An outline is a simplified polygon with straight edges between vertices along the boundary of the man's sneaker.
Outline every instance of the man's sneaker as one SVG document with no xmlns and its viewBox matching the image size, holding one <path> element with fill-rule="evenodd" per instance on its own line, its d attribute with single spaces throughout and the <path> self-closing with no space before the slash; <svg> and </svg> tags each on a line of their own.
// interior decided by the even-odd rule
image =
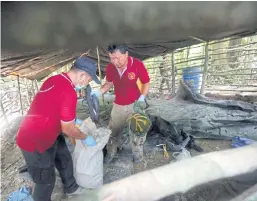
<svg viewBox="0 0 257 201">
<path fill-rule="evenodd" d="M 81 187 L 78 187 L 78 188 L 75 192 L 71 193 L 67 193 L 65 194 L 69 196 L 74 195 L 79 195 L 86 194 L 89 190 L 85 188 Z"/>
</svg>

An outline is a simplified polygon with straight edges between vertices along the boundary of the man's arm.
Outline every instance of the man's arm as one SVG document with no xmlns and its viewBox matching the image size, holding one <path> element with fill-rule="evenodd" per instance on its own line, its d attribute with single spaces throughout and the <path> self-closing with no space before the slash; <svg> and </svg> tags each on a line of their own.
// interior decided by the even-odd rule
<svg viewBox="0 0 257 201">
<path fill-rule="evenodd" d="M 146 68 L 142 62 L 140 62 L 138 66 L 139 78 L 141 82 L 142 86 L 141 95 L 144 95 L 142 96 L 146 97 L 149 91 L 150 87 L 150 78 L 148 72 Z"/>
<path fill-rule="evenodd" d="M 60 110 L 59 112 L 61 124 L 61 129 L 63 133 L 70 137 L 77 139 L 84 139 L 88 136 L 85 133 L 81 132 L 79 128 L 77 128 L 75 124 L 76 112 L 77 99 L 76 94 L 73 90 L 72 92 L 73 89 L 69 89 L 67 90 L 62 92 L 62 94 L 60 94 Z"/>
<path fill-rule="evenodd" d="M 142 94 L 140 94 L 146 97 L 149 91 L 150 87 L 150 82 L 147 83 L 143 84 L 142 85 Z"/>
<path fill-rule="evenodd" d="M 80 131 L 80 129 L 76 127 L 74 121 L 68 122 L 61 121 L 61 126 L 62 132 L 68 136 L 76 139 L 80 139 L 82 140 L 86 138 L 87 136 L 88 135 Z"/>
<path fill-rule="evenodd" d="M 106 82 L 100 90 L 101 94 L 103 94 L 110 90 L 113 86 L 113 83 L 111 82 L 106 81 Z"/>
<path fill-rule="evenodd" d="M 112 75 L 112 66 L 109 64 L 106 69 L 106 82 L 100 90 L 101 94 L 104 94 L 108 91 L 113 87 L 113 83 L 112 80 L 113 82 Z"/>
</svg>

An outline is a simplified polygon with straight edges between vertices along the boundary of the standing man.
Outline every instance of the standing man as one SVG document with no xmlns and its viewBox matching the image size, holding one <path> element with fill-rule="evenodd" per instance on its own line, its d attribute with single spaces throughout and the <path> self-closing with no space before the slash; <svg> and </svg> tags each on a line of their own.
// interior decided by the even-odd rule
<svg viewBox="0 0 257 201">
<path fill-rule="evenodd" d="M 135 113 L 134 108 L 134 103 L 138 103 L 140 105 L 144 108 L 146 106 L 145 102 L 145 98 L 149 91 L 149 85 L 150 79 L 147 71 L 143 63 L 137 59 L 132 57 L 128 55 L 128 51 L 126 45 L 112 45 L 108 47 L 109 56 L 111 63 L 107 66 L 106 73 L 106 82 L 102 88 L 98 91 L 93 93 L 99 96 L 107 92 L 114 85 L 115 99 L 113 108 L 111 114 L 111 119 L 109 125 L 112 131 L 112 133 L 107 145 L 107 154 L 105 158 L 105 163 L 110 163 L 114 157 L 117 152 L 117 148 L 121 142 L 121 133 L 123 129 L 126 124 L 128 119 L 131 115 Z M 135 164 L 139 164 L 144 161 L 143 158 L 143 146 L 146 136 L 146 132 L 141 140 L 134 140 L 135 138 L 133 132 L 130 132 L 130 142 L 133 154 L 133 159 Z M 141 82 L 141 92 L 139 88 L 138 82 Z"/>
<path fill-rule="evenodd" d="M 75 125 L 77 96 L 74 88 L 82 88 L 87 86 L 92 79 L 97 83 L 100 83 L 96 75 L 96 64 L 91 60 L 85 57 L 81 57 L 76 60 L 71 69 L 68 73 L 64 73 L 50 77 L 42 85 L 42 86 L 36 95 L 20 127 L 17 135 L 16 142 L 20 149 L 24 157 L 28 167 L 28 171 L 32 177 L 35 184 L 35 188 L 33 194 L 34 201 L 51 201 L 51 195 L 54 188 L 56 176 L 55 175 L 55 166 L 58 170 L 64 186 L 64 192 L 69 195 L 76 194 L 80 194 L 84 193 L 84 189 L 78 186 L 73 175 L 73 168 L 72 159 L 65 142 L 64 136 L 60 134 L 63 133 L 73 138 L 82 140 L 87 146 L 94 146 L 96 143 L 93 137 L 81 132 Z"/>
</svg>

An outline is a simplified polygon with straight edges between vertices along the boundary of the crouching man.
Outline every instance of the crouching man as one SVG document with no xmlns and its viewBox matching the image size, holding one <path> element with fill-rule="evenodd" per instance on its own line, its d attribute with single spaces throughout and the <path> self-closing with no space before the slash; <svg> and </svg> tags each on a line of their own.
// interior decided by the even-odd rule
<svg viewBox="0 0 257 201">
<path fill-rule="evenodd" d="M 20 127 L 17 135 L 16 142 L 20 149 L 24 157 L 28 167 L 28 171 L 32 177 L 35 184 L 35 188 L 33 194 L 34 201 L 51 201 L 51 195 L 54 188 L 56 178 L 55 171 L 55 167 L 57 168 L 63 183 L 65 193 L 69 195 L 74 194 L 81 194 L 85 192 L 84 189 L 78 186 L 73 175 L 73 168 L 72 159 L 65 142 L 64 136 L 60 134 L 63 133 L 73 138 L 82 140 L 87 146 L 94 146 L 96 143 L 93 137 L 81 132 L 75 125 L 77 97 L 76 92 L 74 88 L 82 88 L 87 86 L 92 79 L 97 83 L 100 83 L 96 75 L 96 64 L 91 60 L 85 57 L 81 57 L 76 60 L 68 73 L 64 73 L 50 77 L 42 85 L 42 86 L 36 95 Z"/>
</svg>

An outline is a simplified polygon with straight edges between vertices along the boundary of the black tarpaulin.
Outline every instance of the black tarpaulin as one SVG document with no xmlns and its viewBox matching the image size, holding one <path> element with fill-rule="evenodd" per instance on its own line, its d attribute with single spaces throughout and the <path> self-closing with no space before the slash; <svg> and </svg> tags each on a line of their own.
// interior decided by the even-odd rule
<svg viewBox="0 0 257 201">
<path fill-rule="evenodd" d="M 257 2 L 77 2 L 1 2 L 2 25 L 1 38 L 2 40 L 1 75 L 7 75 L 13 72 L 25 77 L 32 79 L 40 79 L 89 50 L 91 57 L 97 60 L 96 46 L 99 46 L 102 73 L 104 73 L 106 65 L 108 61 L 108 56 L 104 50 L 107 44 L 118 42 L 124 42 L 128 44 L 131 55 L 136 57 L 142 60 L 154 56 L 167 53 L 179 48 L 188 46 L 205 41 L 220 39 L 227 37 L 241 37 L 253 34 L 257 31 Z M 30 55 L 26 60 L 21 56 Z M 39 53 L 35 56 L 30 56 L 35 52 Z M 50 55 L 44 53 L 50 51 Z M 65 53 L 58 52 L 63 50 Z"/>
</svg>

